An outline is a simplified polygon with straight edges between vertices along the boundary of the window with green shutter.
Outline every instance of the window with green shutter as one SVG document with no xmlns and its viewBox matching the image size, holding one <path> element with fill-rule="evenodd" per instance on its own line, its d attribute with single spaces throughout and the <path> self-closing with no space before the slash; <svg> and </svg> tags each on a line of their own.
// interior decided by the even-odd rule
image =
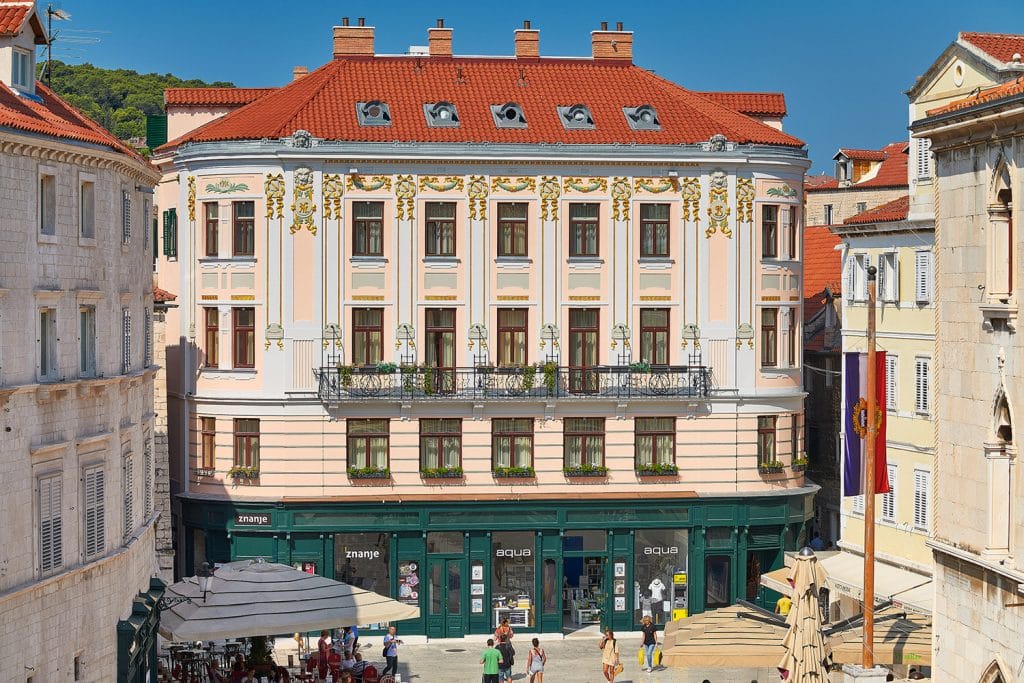
<svg viewBox="0 0 1024 683">
<path fill-rule="evenodd" d="M 163 211 L 163 238 L 164 246 L 163 253 L 165 257 L 172 258 L 177 258 L 178 252 L 178 242 L 177 217 L 176 208 L 171 208 Z"/>
</svg>

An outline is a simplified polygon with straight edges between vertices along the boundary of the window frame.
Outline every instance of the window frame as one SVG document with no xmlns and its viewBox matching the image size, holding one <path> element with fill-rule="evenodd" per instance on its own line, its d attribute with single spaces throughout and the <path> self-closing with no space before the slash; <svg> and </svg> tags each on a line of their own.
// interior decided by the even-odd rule
<svg viewBox="0 0 1024 683">
<path fill-rule="evenodd" d="M 931 249 L 915 250 L 915 300 L 918 305 L 931 305 L 934 300 L 934 258 Z"/>
<path fill-rule="evenodd" d="M 786 227 L 788 234 L 787 238 L 788 256 L 788 260 L 798 260 L 799 256 L 799 246 L 800 232 L 798 229 L 798 207 L 794 205 L 788 207 L 788 219 Z"/>
<path fill-rule="evenodd" d="M 457 253 L 457 222 L 458 210 L 456 202 L 440 201 L 429 201 L 424 203 L 424 218 L 425 222 L 424 241 L 424 253 L 426 257 L 435 257 L 454 258 Z M 451 215 L 436 215 L 432 212 L 443 212 L 450 209 Z M 445 231 L 450 232 L 449 238 L 445 240 Z M 446 240 L 449 244 L 447 249 L 444 248 Z"/>
<path fill-rule="evenodd" d="M 95 210 L 95 191 L 96 185 L 95 178 L 91 176 L 83 176 L 79 178 L 79 237 L 83 239 L 96 239 Z"/>
<path fill-rule="evenodd" d="M 885 380 L 886 402 L 886 410 L 894 413 L 898 412 L 898 377 L 899 370 L 898 355 L 886 352 L 885 365 L 886 376 Z"/>
<path fill-rule="evenodd" d="M 595 393 L 598 388 L 598 378 L 592 370 L 600 365 L 600 346 L 601 342 L 600 327 L 601 310 L 596 307 L 582 307 L 568 309 L 569 375 L 569 390 L 573 393 Z M 581 326 L 574 318 L 587 312 L 593 312 L 595 322 L 593 326 Z M 575 354 L 576 343 L 575 339 L 579 335 L 582 357 L 576 359 Z M 587 348 L 593 347 L 593 363 L 586 364 Z M 592 336 L 592 344 L 587 341 Z"/>
<path fill-rule="evenodd" d="M 105 471 L 102 465 L 92 465 L 84 468 L 82 472 L 82 512 L 83 516 L 82 529 L 83 536 L 82 553 L 87 560 L 102 555 L 106 548 L 105 483 Z M 90 515 L 94 518 L 95 531 L 91 543 L 89 531 Z M 90 495 L 90 486 L 98 490 L 97 494 Z M 95 481 L 90 485 L 91 478 Z"/>
<path fill-rule="evenodd" d="M 497 256 L 505 258 L 527 258 L 529 254 L 529 205 L 525 202 L 497 202 L 497 232 L 496 236 L 497 244 Z M 523 217 L 511 217 L 502 214 L 510 207 L 522 207 L 524 213 Z M 505 249 L 506 240 L 504 235 L 507 231 L 509 239 L 508 244 L 512 247 L 508 250 Z M 516 249 L 521 240 L 522 249 Z"/>
<path fill-rule="evenodd" d="M 931 470 L 914 467 L 914 494 L 913 517 L 913 526 L 915 530 L 929 532 L 931 512 Z"/>
<path fill-rule="evenodd" d="M 37 477 L 36 511 L 38 516 L 38 533 L 39 553 L 38 570 L 41 577 L 46 577 L 57 573 L 64 568 L 64 559 L 63 490 L 62 472 L 57 472 Z"/>
<path fill-rule="evenodd" d="M 758 415 L 757 420 L 757 458 L 759 467 L 767 466 L 771 463 L 778 462 L 778 441 L 777 437 L 778 415 Z"/>
<path fill-rule="evenodd" d="M 529 309 L 524 307 L 503 308 L 497 308 L 496 314 L 497 340 L 497 366 L 502 367 L 521 367 L 527 365 L 528 361 L 529 321 Z M 502 317 L 515 313 L 522 313 L 523 321 L 521 325 L 507 323 Z M 513 349 L 513 359 L 506 358 L 506 347 Z M 520 334 L 522 338 L 522 344 L 517 344 L 516 339 Z"/>
<path fill-rule="evenodd" d="M 127 450 L 122 455 L 122 485 L 123 507 L 123 538 L 127 540 L 131 537 L 135 527 L 134 488 L 134 457 L 131 450 Z"/>
<path fill-rule="evenodd" d="M 384 251 L 384 201 L 352 201 L 352 255 L 356 257 L 383 257 Z M 373 216 L 359 212 L 372 207 L 379 209 L 379 216 Z M 372 249 L 373 241 L 373 233 L 375 229 L 379 231 L 376 241 L 378 249 Z"/>
<path fill-rule="evenodd" d="M 131 243 L 132 235 L 132 198 L 131 191 L 126 188 L 122 188 L 121 193 L 122 225 L 122 246 L 127 246 Z"/>
<path fill-rule="evenodd" d="M 37 339 L 36 358 L 38 366 L 38 374 L 40 381 L 51 381 L 56 378 L 58 365 L 58 355 L 56 330 L 57 322 L 57 309 L 53 306 L 38 306 L 37 311 Z"/>
<path fill-rule="evenodd" d="M 219 203 L 215 201 L 203 202 L 204 237 L 205 243 L 204 255 L 209 258 L 215 258 L 219 256 Z"/>
<path fill-rule="evenodd" d="M 97 372 L 96 338 L 96 306 L 83 304 L 78 306 L 79 314 L 78 328 L 79 336 L 79 377 L 95 377 Z"/>
<path fill-rule="evenodd" d="M 799 347 L 798 324 L 798 308 L 789 306 L 787 314 L 788 319 L 787 330 L 787 367 L 792 368 L 799 368 L 800 356 L 798 352 Z"/>
<path fill-rule="evenodd" d="M 802 413 L 792 413 L 790 417 L 790 427 L 791 425 L 790 441 L 791 459 L 795 460 L 802 457 L 802 451 L 800 445 L 802 429 L 800 423 Z"/>
<path fill-rule="evenodd" d="M 930 416 L 931 412 L 931 358 L 927 356 L 915 356 L 915 413 L 920 416 Z M 924 368 L 923 379 L 922 378 L 922 368 Z"/>
<path fill-rule="evenodd" d="M 652 307 L 650 308 L 641 308 L 639 312 L 640 330 L 640 340 L 639 349 L 641 361 L 646 362 L 653 366 L 669 366 L 671 361 L 669 340 L 671 321 L 671 309 L 666 307 Z M 665 321 L 663 325 L 652 325 L 645 322 L 645 314 L 653 314 L 651 313 L 663 312 L 665 316 Z M 658 341 L 658 336 L 663 336 L 664 342 L 662 346 L 665 358 L 658 360 L 654 358 L 655 353 L 659 346 Z M 648 346 L 652 347 L 650 354 L 645 354 L 645 350 Z"/>
<path fill-rule="evenodd" d="M 373 367 L 384 360 L 384 327 L 383 323 L 384 309 L 372 307 L 352 307 L 352 361 L 354 367 Z M 379 316 L 379 322 L 375 324 L 367 324 L 359 320 L 359 313 L 367 314 L 376 312 Z M 379 336 L 377 347 L 377 357 L 374 361 L 370 359 L 370 352 L 373 347 L 372 336 L 375 332 Z M 358 349 L 362 349 L 362 360 L 357 355 Z"/>
<path fill-rule="evenodd" d="M 883 522 L 892 523 L 896 523 L 896 507 L 897 465 L 893 463 L 887 463 L 886 470 L 890 492 L 882 494 L 880 510 L 880 517 Z"/>
<path fill-rule="evenodd" d="M 261 420 L 257 418 L 233 418 L 232 423 L 233 466 L 260 469 L 260 448 Z"/>
<path fill-rule="evenodd" d="M 463 463 L 463 435 L 461 418 L 419 418 L 419 453 L 420 469 L 462 468 Z M 457 443 L 457 455 L 455 464 L 446 464 L 447 454 L 445 449 L 446 441 L 455 439 Z M 436 441 L 436 461 L 428 464 L 424 446 L 430 441 Z M 454 431 L 445 431 L 446 423 L 452 423 L 455 427 Z"/>
<path fill-rule="evenodd" d="M 508 467 L 534 467 L 535 429 L 535 423 L 534 418 L 513 418 L 491 418 L 491 450 L 492 472 L 498 467 L 506 467 L 502 465 L 498 465 L 496 459 L 498 451 L 497 445 L 500 440 L 508 440 L 508 452 L 510 456 Z M 529 463 L 525 465 L 517 465 L 514 460 L 517 451 L 517 446 L 520 439 L 526 439 L 529 444 Z M 517 430 L 516 426 L 522 426 L 528 423 L 529 427 L 528 432 Z"/>
<path fill-rule="evenodd" d="M 457 365 L 456 333 L 457 315 L 457 309 L 449 307 L 436 308 L 432 307 L 424 309 L 424 363 L 427 367 L 451 369 Z M 432 321 L 432 314 L 436 313 L 440 316 L 445 311 L 451 312 L 451 326 L 445 326 Z M 450 342 L 452 361 L 451 365 L 441 365 L 441 358 L 444 354 L 436 354 L 437 350 L 447 347 Z M 432 363 L 428 358 L 433 347 L 436 358 Z"/>
<path fill-rule="evenodd" d="M 600 258 L 600 236 L 601 218 L 600 203 L 594 202 L 570 202 L 569 207 L 569 258 Z M 596 217 L 575 215 L 573 211 L 582 209 L 584 207 L 596 207 Z M 587 238 L 593 236 L 593 251 L 585 249 Z"/>
<path fill-rule="evenodd" d="M 203 307 L 204 314 L 204 336 L 205 348 L 204 367 L 209 368 L 219 368 L 219 351 L 220 331 L 219 327 L 220 313 L 219 307 Z"/>
<path fill-rule="evenodd" d="M 11 66 L 12 74 L 12 85 L 16 88 L 25 91 L 33 91 L 33 77 L 34 73 L 33 54 L 29 51 L 18 48 L 12 48 L 13 53 Z"/>
<path fill-rule="evenodd" d="M 675 466 L 677 451 L 677 422 L 675 416 L 645 416 L 634 418 L 634 467 L 638 469 L 645 465 L 662 465 Z M 671 445 L 671 454 L 668 462 L 659 462 L 657 455 L 659 451 L 657 444 L 658 439 L 667 437 Z M 641 462 L 641 437 L 651 437 L 649 462 Z M 661 420 L 671 420 L 672 429 L 664 428 L 641 427 L 641 423 L 652 422 Z"/>
<path fill-rule="evenodd" d="M 779 225 L 782 211 L 781 206 L 774 204 L 763 204 L 761 207 L 761 259 L 779 259 Z M 774 212 L 774 216 L 769 218 L 770 212 Z"/>
<path fill-rule="evenodd" d="M 759 321 L 761 352 L 760 357 L 760 368 L 778 368 L 779 322 L 779 307 L 761 307 L 761 313 Z M 766 325 L 766 316 L 770 312 L 772 319 L 771 325 Z"/>
<path fill-rule="evenodd" d="M 122 324 L 122 341 L 121 374 L 126 375 L 132 370 L 132 336 L 131 309 L 125 305 L 122 309 L 122 314 L 121 318 Z"/>
<path fill-rule="evenodd" d="M 667 203 L 644 202 L 640 204 L 640 258 L 649 258 L 666 259 L 671 257 L 671 206 Z M 663 218 L 653 218 L 644 214 L 656 207 L 666 209 L 667 215 Z M 659 242 L 657 234 L 663 230 L 663 250 L 659 250 L 657 246 Z"/>
<path fill-rule="evenodd" d="M 240 369 L 255 369 L 255 343 L 256 311 L 255 307 L 232 307 L 232 367 Z M 252 318 L 251 325 L 241 325 L 238 318 L 246 311 L 251 312 Z"/>
<path fill-rule="evenodd" d="M 200 423 L 199 462 L 202 469 L 214 470 L 216 467 L 216 438 L 217 418 L 214 416 L 199 416 Z"/>
<path fill-rule="evenodd" d="M 39 222 L 38 226 L 40 235 L 51 237 L 57 237 L 57 177 L 55 171 L 47 170 L 41 170 L 39 174 L 38 197 L 39 208 L 38 215 Z"/>
<path fill-rule="evenodd" d="M 606 458 L 607 432 L 606 418 L 602 417 L 590 416 L 592 417 L 563 417 L 563 467 L 605 467 Z M 570 438 L 580 438 L 580 445 L 581 461 L 580 465 L 573 465 L 569 464 Z M 590 442 L 597 439 L 600 444 L 600 461 L 595 463 L 588 460 Z M 578 426 L 589 420 L 600 421 L 600 430 L 582 428 Z"/>
<path fill-rule="evenodd" d="M 255 202 L 251 200 L 240 200 L 232 202 L 232 256 L 237 257 L 255 257 Z M 251 216 L 240 215 L 240 209 L 246 206 L 253 208 Z"/>
<path fill-rule="evenodd" d="M 370 444 L 372 439 L 385 439 L 385 463 L 383 469 L 390 470 L 390 418 L 348 418 L 346 422 L 346 457 L 347 469 L 377 467 L 371 463 L 371 453 Z M 371 423 L 377 423 L 378 429 L 383 424 L 383 430 L 375 432 L 361 432 L 353 433 L 352 427 L 356 424 L 364 424 L 370 427 Z M 361 453 L 361 460 L 359 464 L 354 463 L 355 446 L 356 442 L 362 442 Z"/>
<path fill-rule="evenodd" d="M 823 204 L 823 221 L 824 225 L 832 225 L 834 218 L 834 204 Z"/>
</svg>

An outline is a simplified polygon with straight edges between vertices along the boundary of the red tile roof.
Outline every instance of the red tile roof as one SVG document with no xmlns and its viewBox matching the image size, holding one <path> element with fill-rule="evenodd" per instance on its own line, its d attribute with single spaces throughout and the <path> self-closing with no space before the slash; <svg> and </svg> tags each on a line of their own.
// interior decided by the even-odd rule
<svg viewBox="0 0 1024 683">
<path fill-rule="evenodd" d="M 888 144 L 880 150 L 857 150 L 841 148 L 840 152 L 846 154 L 850 152 L 856 153 L 867 152 L 880 159 L 881 163 L 876 173 L 872 176 L 841 188 L 838 181 L 834 179 L 820 181 L 813 184 L 809 183 L 805 184 L 805 191 L 809 192 L 842 189 L 854 189 L 908 186 L 908 157 L 909 143 L 902 141 Z"/>
<path fill-rule="evenodd" d="M 851 224 L 868 224 L 906 220 L 909 212 L 909 195 L 904 195 L 894 200 L 852 216 L 844 221 L 844 225 Z"/>
<path fill-rule="evenodd" d="M 840 294 L 841 270 L 841 255 L 834 247 L 841 243 L 841 238 L 832 233 L 827 226 L 805 227 L 803 234 L 804 242 L 804 319 L 809 321 L 824 305 L 824 290 L 828 286 L 834 296 Z"/>
<path fill-rule="evenodd" d="M 1011 62 L 1014 54 L 1024 55 L 1024 35 L 1012 34 L 970 32 L 962 32 L 958 35 L 960 40 L 970 43 L 999 61 L 1005 63 Z"/>
<path fill-rule="evenodd" d="M 708 97 L 680 87 L 632 64 L 593 59 L 433 58 L 413 57 L 338 58 L 313 72 L 171 142 L 165 148 L 185 142 L 275 138 L 285 137 L 302 128 L 323 139 L 368 142 L 459 142 L 480 143 L 676 144 L 704 142 L 720 132 L 730 141 L 801 147 L 802 141 L 719 104 Z M 566 130 L 557 117 L 556 106 L 584 103 L 590 108 L 596 127 L 592 130 Z M 390 106 L 391 126 L 365 127 L 358 125 L 355 102 L 381 100 Z M 424 117 L 423 104 L 446 100 L 455 104 L 460 123 L 459 127 L 429 127 Z M 514 101 L 522 107 L 528 126 L 516 129 L 497 129 L 489 106 Z M 656 109 L 662 129 L 658 131 L 632 130 L 621 108 L 649 104 Z"/>
<path fill-rule="evenodd" d="M 222 87 L 209 87 L 205 88 L 169 88 L 165 90 L 165 105 L 202 105 L 219 106 L 244 105 L 252 102 L 275 90 L 275 88 L 244 88 Z"/>
<path fill-rule="evenodd" d="M 883 161 L 886 157 L 885 150 L 871 150 L 844 148 L 840 148 L 839 153 L 852 160 Z"/>
<path fill-rule="evenodd" d="M 724 106 L 749 116 L 763 116 L 784 117 L 787 113 L 785 98 L 782 93 L 736 92 L 700 92 L 700 94 Z"/>
<path fill-rule="evenodd" d="M 834 188 L 838 187 L 838 183 L 837 179 L 825 173 L 821 173 L 820 175 L 810 175 L 805 177 L 804 187 L 805 191 L 809 190 L 827 188 Z"/>
<path fill-rule="evenodd" d="M 932 116 L 968 108 L 978 105 L 1014 95 L 1024 93 L 1024 75 L 1014 80 L 980 91 L 960 100 L 956 100 L 945 105 L 926 112 L 928 116 Z"/>
<path fill-rule="evenodd" d="M 164 303 L 176 300 L 177 296 L 158 287 L 154 287 L 153 292 L 153 299 L 155 303 Z"/>
<path fill-rule="evenodd" d="M 96 123 L 72 107 L 41 83 L 37 81 L 36 92 L 40 101 L 20 96 L 5 85 L 0 84 L 0 126 L 43 135 L 101 145 L 142 160 L 138 154 Z"/>
<path fill-rule="evenodd" d="M 0 0 L 0 36 L 13 36 L 17 35 L 21 32 L 25 22 L 34 12 L 34 2 L 25 1 Z"/>
</svg>

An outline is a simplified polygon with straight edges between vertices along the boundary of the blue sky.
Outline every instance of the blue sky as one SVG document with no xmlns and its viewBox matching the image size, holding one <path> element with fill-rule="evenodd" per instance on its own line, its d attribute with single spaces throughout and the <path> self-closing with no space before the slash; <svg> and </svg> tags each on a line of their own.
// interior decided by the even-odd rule
<svg viewBox="0 0 1024 683">
<path fill-rule="evenodd" d="M 590 51 L 589 35 L 602 21 L 621 22 L 634 33 L 634 62 L 691 89 L 707 90 L 756 90 L 785 92 L 789 112 L 784 129 L 806 141 L 816 171 L 831 170 L 831 157 L 839 146 L 875 148 L 906 137 L 907 103 L 904 93 L 961 30 L 1024 33 L 1024 1 L 834 2 L 661 2 L 434 2 L 355 3 L 265 0 L 232 1 L 186 0 L 164 3 L 117 0 L 64 0 L 54 3 L 72 15 L 68 35 L 99 37 L 99 43 L 66 42 L 55 46 L 55 56 L 70 62 L 90 61 L 98 66 L 170 73 L 186 78 L 231 81 L 240 86 L 277 86 L 289 81 L 293 65 L 319 66 L 331 58 L 331 27 L 345 15 L 365 17 L 376 29 L 376 51 L 396 54 L 426 43 L 426 30 L 440 17 L 453 29 L 455 54 L 511 54 L 513 31 L 527 18 L 541 31 L 541 55 L 587 55 Z"/>
</svg>

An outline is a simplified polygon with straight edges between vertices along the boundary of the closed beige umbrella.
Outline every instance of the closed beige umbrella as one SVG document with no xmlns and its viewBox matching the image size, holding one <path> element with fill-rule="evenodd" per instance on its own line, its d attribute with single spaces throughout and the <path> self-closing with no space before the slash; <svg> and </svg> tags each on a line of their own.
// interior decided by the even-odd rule
<svg viewBox="0 0 1024 683">
<path fill-rule="evenodd" d="M 215 570 L 210 588 L 204 593 L 196 576 L 168 586 L 164 598 L 187 598 L 191 601 L 174 604 L 161 612 L 159 631 L 168 640 L 186 641 L 261 636 L 336 628 L 341 626 L 389 622 L 419 617 L 418 607 L 320 576 L 306 573 L 281 564 L 247 560 L 225 564 Z"/>
<path fill-rule="evenodd" d="M 782 642 L 787 628 L 768 615 L 763 616 L 741 605 L 733 605 L 673 621 L 666 625 L 663 639 L 662 662 L 665 666 L 687 668 L 770 668 L 775 666 L 784 652 Z"/>
<path fill-rule="evenodd" d="M 777 665 L 784 680 L 800 683 L 823 683 L 828 681 L 828 674 L 823 663 L 830 654 L 830 648 L 823 635 L 818 597 L 820 588 L 825 585 L 826 575 L 812 550 L 805 547 L 799 553 L 789 575 L 789 580 L 793 587 L 792 605 L 787 620 L 789 629 L 783 641 L 785 653 Z"/>
<path fill-rule="evenodd" d="M 895 608 L 875 612 L 874 641 L 874 659 L 877 664 L 897 664 L 931 666 L 931 651 L 932 629 L 931 618 L 923 615 L 915 614 L 906 614 Z M 856 664 L 862 662 L 863 622 L 853 627 L 836 632 L 829 636 L 829 642 L 832 649 L 833 661 L 837 664 L 851 663 Z M 890 618 L 895 615 L 901 615 L 897 618 Z"/>
</svg>

